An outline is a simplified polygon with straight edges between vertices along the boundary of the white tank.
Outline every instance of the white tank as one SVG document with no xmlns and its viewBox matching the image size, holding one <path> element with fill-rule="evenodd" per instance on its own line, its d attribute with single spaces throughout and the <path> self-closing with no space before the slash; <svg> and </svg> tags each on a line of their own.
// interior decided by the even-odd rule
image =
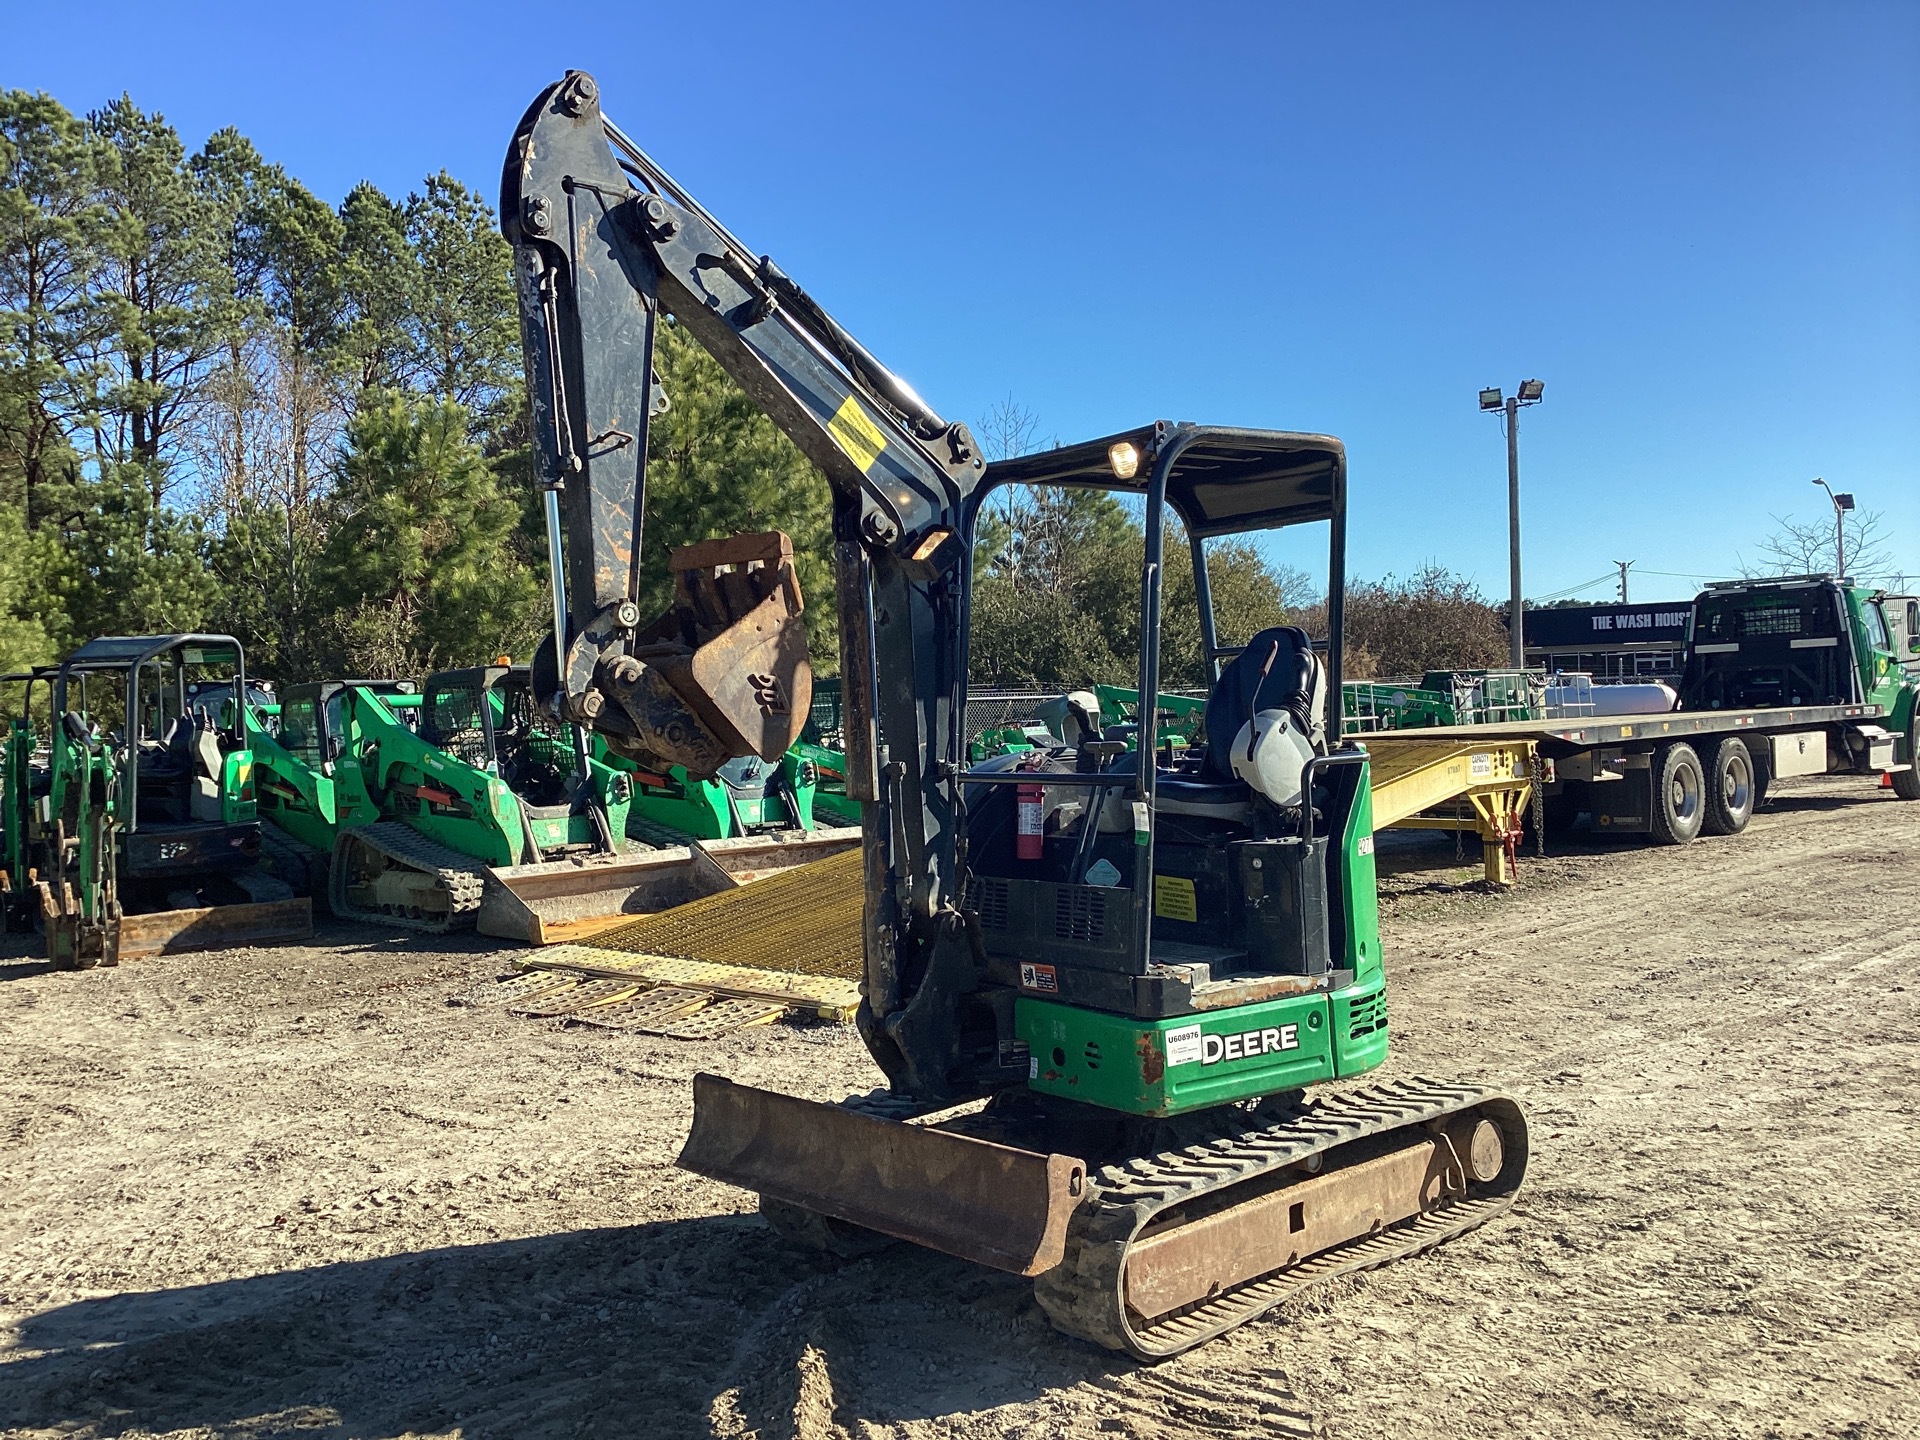
<svg viewBox="0 0 1920 1440">
<path fill-rule="evenodd" d="M 1547 688 L 1547 701 L 1550 715 L 1557 709 L 1564 714 L 1624 715 L 1665 713 L 1673 710 L 1677 703 L 1677 692 L 1664 682 L 1597 684 L 1587 687 L 1551 685 Z"/>
</svg>

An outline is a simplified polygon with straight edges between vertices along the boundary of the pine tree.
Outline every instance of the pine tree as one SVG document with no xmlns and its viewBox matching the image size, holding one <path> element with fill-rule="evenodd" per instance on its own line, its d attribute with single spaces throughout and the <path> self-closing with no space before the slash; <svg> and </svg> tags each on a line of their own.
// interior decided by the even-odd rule
<svg viewBox="0 0 1920 1440">
<path fill-rule="evenodd" d="M 455 403 L 391 393 L 362 407 L 349 424 L 332 500 L 334 524 L 316 570 L 316 589 L 335 610 L 335 658 L 342 669 L 378 676 L 418 676 L 433 669 L 480 663 L 498 653 L 529 654 L 544 612 L 539 581 L 516 546 L 517 506 L 499 488 L 480 448 L 468 438 L 469 415 Z"/>
<path fill-rule="evenodd" d="M 144 114 L 125 95 L 88 117 L 99 142 L 98 189 L 107 216 L 94 298 L 112 332 L 107 352 L 111 368 L 102 405 L 115 418 L 114 455 L 144 467 L 156 506 L 162 502 L 181 420 L 200 403 L 208 366 L 221 350 L 222 303 L 226 287 L 220 273 L 223 258 L 215 209 L 189 170 L 180 138 L 162 116 Z"/>
<path fill-rule="evenodd" d="M 103 317 L 90 299 L 107 217 L 97 192 L 100 146 L 87 127 L 49 96 L 21 91 L 0 91 L 0 367 L 7 396 L 0 404 L 0 470 L 13 476 L 30 525 L 38 523 L 42 487 L 60 475 L 55 466 L 73 464 L 67 438 L 86 421 L 99 375 L 94 356 L 103 336 Z"/>
<path fill-rule="evenodd" d="M 519 332 L 511 269 L 511 250 L 497 228 L 491 210 L 476 193 L 443 171 L 425 181 L 424 190 L 409 196 L 405 206 L 406 232 L 421 279 L 411 304 L 420 368 L 418 389 L 461 404 L 480 426 L 497 421 L 520 374 Z"/>
</svg>

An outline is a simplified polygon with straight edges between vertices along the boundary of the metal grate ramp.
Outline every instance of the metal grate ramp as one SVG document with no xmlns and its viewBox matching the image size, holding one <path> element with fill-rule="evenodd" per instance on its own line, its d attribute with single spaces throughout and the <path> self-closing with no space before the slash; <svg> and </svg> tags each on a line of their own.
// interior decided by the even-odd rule
<svg viewBox="0 0 1920 1440">
<path fill-rule="evenodd" d="M 856 848 L 611 929 L 585 943 L 565 944 L 528 954 L 519 961 L 527 974 L 500 987 L 522 986 L 511 1013 L 619 1030 L 703 1040 L 796 1014 L 840 1022 L 851 1019 L 858 1005 L 862 972 L 862 856 Z M 534 975 L 563 978 L 564 990 L 529 984 Z M 570 1006 L 577 985 L 599 1003 Z"/>
<path fill-rule="evenodd" d="M 856 847 L 812 863 L 787 869 L 742 887 L 710 895 L 605 932 L 574 948 L 700 960 L 713 964 L 853 980 L 862 976 L 862 851 Z"/>
</svg>

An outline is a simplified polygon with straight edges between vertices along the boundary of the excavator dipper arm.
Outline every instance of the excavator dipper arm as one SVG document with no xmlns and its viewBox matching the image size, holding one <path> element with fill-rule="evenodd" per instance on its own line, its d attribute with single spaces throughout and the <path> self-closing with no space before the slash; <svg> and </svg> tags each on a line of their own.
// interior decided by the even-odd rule
<svg viewBox="0 0 1920 1440">
<path fill-rule="evenodd" d="M 747 590 L 729 612 L 699 625 L 687 606 L 646 626 L 637 606 L 649 420 L 668 407 L 651 359 L 662 312 L 685 327 L 828 478 L 834 495 L 835 568 L 844 679 L 849 795 L 867 802 L 868 1042 L 894 1082 L 937 1095 L 984 1087 L 979 1077 L 963 1082 L 962 1029 L 982 1027 L 956 1014 L 956 995 L 972 988 L 976 957 L 957 907 L 954 835 L 962 673 L 963 509 L 985 466 L 965 425 L 946 423 L 774 264 L 751 254 L 602 115 L 593 78 L 576 71 L 543 93 L 521 120 L 503 169 L 501 226 L 512 245 L 534 427 L 537 480 L 546 497 L 555 602 L 553 655 L 535 671 L 566 717 L 603 732 L 622 753 L 673 760 L 702 775 L 736 753 L 774 758 L 798 737 L 810 684 L 788 552 L 756 556 L 675 554 L 675 569 L 704 560 L 713 593 Z"/>
</svg>

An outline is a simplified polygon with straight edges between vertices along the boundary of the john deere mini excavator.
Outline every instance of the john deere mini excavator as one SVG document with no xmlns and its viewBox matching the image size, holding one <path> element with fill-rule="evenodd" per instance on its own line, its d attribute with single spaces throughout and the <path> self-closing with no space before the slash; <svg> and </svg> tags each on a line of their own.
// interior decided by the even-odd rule
<svg viewBox="0 0 1920 1440">
<path fill-rule="evenodd" d="M 53 670 L 50 741 L 43 766 L 27 765 L 30 802 L 5 806 L 28 817 L 22 863 L 34 874 L 40 921 L 55 964 L 84 966 L 168 950 L 224 947 L 311 934 L 311 904 L 260 867 L 262 840 L 240 698 L 246 690 L 243 652 L 231 635 L 180 634 L 92 639 Z"/>
<path fill-rule="evenodd" d="M 1511 1099 L 1473 1085 L 1410 1080 L 1310 1098 L 1309 1086 L 1364 1075 L 1386 1059 L 1389 1030 L 1376 912 L 1368 756 L 1337 734 L 1346 474 L 1343 446 L 1325 435 L 1160 423 L 989 467 L 965 427 L 942 419 L 769 260 L 755 257 L 602 115 L 593 79 L 577 71 L 543 93 L 524 116 L 505 163 L 501 216 L 515 259 L 540 479 L 546 495 L 557 616 L 535 683 L 621 753 L 710 775 L 731 754 L 781 755 L 797 735 L 810 684 L 790 567 L 742 555 L 729 614 L 760 617 L 721 642 L 697 622 L 639 631 L 636 591 L 649 417 L 666 403 L 648 360 L 662 310 L 687 327 L 831 481 L 849 793 L 863 806 L 865 980 L 859 1027 L 889 1089 L 830 1106 L 701 1075 L 682 1166 L 760 1192 L 763 1213 L 784 1231 L 833 1248 L 891 1235 L 1034 1278 L 1038 1300 L 1059 1328 L 1146 1359 L 1174 1354 L 1259 1315 L 1317 1280 L 1426 1249 L 1505 1210 L 1527 1165 L 1527 1126 Z M 971 543 L 987 496 L 1000 485 L 1090 486 L 1139 497 L 1145 518 L 1138 693 L 1156 695 L 1168 511 L 1192 546 L 1200 629 L 1217 668 L 1200 745 L 1164 755 L 1150 710 L 1137 737 L 1084 734 L 1076 745 L 970 764 L 964 746 Z M 1300 630 L 1282 626 L 1229 645 L 1215 635 L 1204 556 L 1210 538 L 1308 523 L 1328 525 L 1330 641 L 1323 660 Z"/>
</svg>

